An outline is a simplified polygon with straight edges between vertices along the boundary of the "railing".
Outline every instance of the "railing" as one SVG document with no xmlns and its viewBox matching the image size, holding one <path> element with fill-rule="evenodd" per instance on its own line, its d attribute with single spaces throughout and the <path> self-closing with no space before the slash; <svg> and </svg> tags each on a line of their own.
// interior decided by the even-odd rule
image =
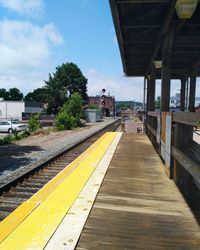
<svg viewBox="0 0 200 250">
<path fill-rule="evenodd" d="M 178 186 L 187 198 L 189 199 L 193 196 L 195 191 L 191 187 L 194 182 L 200 188 L 200 147 L 199 143 L 195 142 L 193 139 L 194 129 L 200 125 L 200 113 L 188 112 L 178 112 L 173 114 L 173 129 L 172 154 L 172 176 Z"/>
<path fill-rule="evenodd" d="M 200 113 L 190 112 L 148 112 L 147 119 L 147 134 L 152 143 L 159 154 L 163 160 L 165 164 L 165 168 L 166 172 L 170 178 L 173 178 L 177 185 L 187 198 L 193 198 L 194 188 L 190 188 L 194 185 L 200 189 L 200 135 L 199 138 L 199 142 L 193 140 L 193 136 L 195 129 L 200 126 Z"/>
<path fill-rule="evenodd" d="M 157 152 L 160 153 L 160 121 L 161 115 L 160 117 L 160 112 L 156 112 L 148 111 L 146 119 L 146 128 L 147 134 L 149 138 L 154 146 Z"/>
</svg>

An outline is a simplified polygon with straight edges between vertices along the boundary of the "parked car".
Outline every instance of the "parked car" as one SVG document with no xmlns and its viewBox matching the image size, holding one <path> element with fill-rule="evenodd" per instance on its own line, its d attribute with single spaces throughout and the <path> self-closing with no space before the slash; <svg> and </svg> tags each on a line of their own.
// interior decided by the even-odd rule
<svg viewBox="0 0 200 250">
<path fill-rule="evenodd" d="M 25 131 L 27 129 L 27 125 L 25 124 L 24 124 L 14 121 L 10 122 L 12 121 L 0 121 L 0 132 L 6 132 L 11 134 L 12 133 L 16 131 L 17 132 Z"/>
</svg>

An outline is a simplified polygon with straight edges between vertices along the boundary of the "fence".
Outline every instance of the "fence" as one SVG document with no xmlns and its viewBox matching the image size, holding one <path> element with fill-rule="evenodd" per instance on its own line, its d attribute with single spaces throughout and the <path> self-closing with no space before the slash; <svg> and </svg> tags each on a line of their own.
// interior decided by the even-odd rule
<svg viewBox="0 0 200 250">
<path fill-rule="evenodd" d="M 170 178 L 173 178 L 177 185 L 180 189 L 187 199 L 193 199 L 195 193 L 194 189 L 194 185 L 200 189 L 200 134 L 197 129 L 199 128 L 200 122 L 200 113 L 190 112 L 148 112 L 146 119 L 147 134 L 152 143 L 161 157 L 165 164 L 165 168 L 166 172 Z"/>
</svg>

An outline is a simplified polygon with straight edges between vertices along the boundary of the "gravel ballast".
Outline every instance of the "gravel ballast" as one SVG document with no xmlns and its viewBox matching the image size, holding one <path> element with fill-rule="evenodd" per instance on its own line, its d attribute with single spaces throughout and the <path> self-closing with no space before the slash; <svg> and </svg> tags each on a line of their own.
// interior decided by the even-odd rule
<svg viewBox="0 0 200 250">
<path fill-rule="evenodd" d="M 15 178 L 22 173 L 39 165 L 45 162 L 53 157 L 87 138 L 88 137 L 103 129 L 105 127 L 114 122 L 114 119 L 109 119 L 104 121 L 88 125 L 84 127 L 73 130 L 64 131 L 58 132 L 53 132 L 47 135 L 43 135 L 31 136 L 27 138 L 17 142 L 13 144 L 8 145 L 0 146 L 0 187 L 9 181 Z"/>
</svg>

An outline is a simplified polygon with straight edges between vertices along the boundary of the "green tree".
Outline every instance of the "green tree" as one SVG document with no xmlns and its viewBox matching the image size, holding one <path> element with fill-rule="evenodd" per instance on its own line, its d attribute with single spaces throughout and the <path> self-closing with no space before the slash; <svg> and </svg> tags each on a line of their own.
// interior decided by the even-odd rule
<svg viewBox="0 0 200 250">
<path fill-rule="evenodd" d="M 23 99 L 23 93 L 21 93 L 19 89 L 15 88 L 10 88 L 8 92 L 8 99 L 6 100 L 18 101 L 22 101 Z"/>
<path fill-rule="evenodd" d="M 30 92 L 26 95 L 24 99 L 25 99 L 25 101 L 41 102 L 45 103 L 47 100 L 47 89 L 45 88 L 38 88 L 36 89 L 32 92 Z"/>
<path fill-rule="evenodd" d="M 161 98 L 162 97 L 158 96 L 156 101 L 155 102 L 155 107 L 156 109 L 160 109 L 161 107 Z"/>
<path fill-rule="evenodd" d="M 46 85 L 45 87 L 47 90 L 47 99 L 48 107 L 47 111 L 50 115 L 52 113 L 57 114 L 59 110 L 59 108 L 63 106 L 63 105 L 68 99 L 67 90 L 65 86 L 63 86 L 61 81 L 50 74 L 49 75 L 49 79 L 46 83 L 45 81 Z"/>
<path fill-rule="evenodd" d="M 4 100 L 8 100 L 9 96 L 9 94 L 6 89 L 2 88 L 0 90 L 0 98 L 3 98 Z"/>
<path fill-rule="evenodd" d="M 54 113 L 56 114 L 61 106 L 66 102 L 69 97 L 75 93 L 79 93 L 84 100 L 88 100 L 87 91 L 87 80 L 83 75 L 81 71 L 76 64 L 72 63 L 65 63 L 60 66 L 56 67 L 56 71 L 53 75 L 49 74 L 49 80 L 45 82 L 45 88 L 47 89 L 48 95 L 47 93 L 48 111 L 50 113 Z"/>
<path fill-rule="evenodd" d="M 21 93 L 19 89 L 15 88 L 10 88 L 7 92 L 7 90 L 3 88 L 1 89 L 0 90 L 0 97 L 3 98 L 4 98 L 4 100 L 18 101 L 22 101 L 23 99 L 23 93 Z"/>
</svg>

